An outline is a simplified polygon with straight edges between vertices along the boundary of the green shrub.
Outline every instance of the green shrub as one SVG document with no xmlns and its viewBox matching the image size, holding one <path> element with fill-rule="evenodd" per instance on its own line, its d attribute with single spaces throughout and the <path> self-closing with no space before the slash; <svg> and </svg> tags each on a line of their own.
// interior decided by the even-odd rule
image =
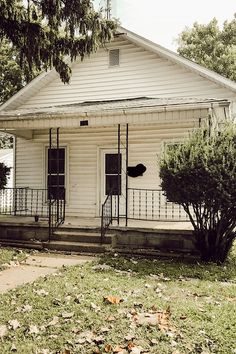
<svg viewBox="0 0 236 354">
<path fill-rule="evenodd" d="M 202 260 L 220 263 L 225 261 L 236 235 L 235 231 L 236 219 L 236 129 L 233 123 L 227 123 L 222 130 L 199 129 L 192 134 L 184 143 L 177 146 L 168 146 L 161 160 L 160 175 L 162 182 L 161 186 L 165 193 L 168 200 L 182 205 L 189 217 L 194 229 L 196 247 L 200 253 Z"/>
</svg>

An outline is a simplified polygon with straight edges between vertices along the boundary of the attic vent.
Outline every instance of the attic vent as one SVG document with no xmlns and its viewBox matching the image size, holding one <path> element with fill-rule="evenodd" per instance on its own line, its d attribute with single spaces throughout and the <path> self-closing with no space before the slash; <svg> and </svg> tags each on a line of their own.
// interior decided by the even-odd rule
<svg viewBox="0 0 236 354">
<path fill-rule="evenodd" d="M 120 53 L 119 49 L 113 49 L 109 51 L 109 66 L 118 66 L 120 61 Z"/>
</svg>

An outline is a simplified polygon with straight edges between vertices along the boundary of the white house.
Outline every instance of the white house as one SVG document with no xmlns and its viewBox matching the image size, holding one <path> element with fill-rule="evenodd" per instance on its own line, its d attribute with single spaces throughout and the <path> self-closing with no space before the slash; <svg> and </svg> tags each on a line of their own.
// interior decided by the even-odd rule
<svg viewBox="0 0 236 354">
<path fill-rule="evenodd" d="M 52 190 L 66 188 L 66 216 L 95 218 L 101 216 L 101 207 L 109 191 L 113 186 L 114 195 L 120 188 L 119 215 L 137 218 L 165 217 L 160 200 L 160 192 L 156 191 L 160 187 L 158 160 L 164 149 L 166 144 L 179 142 L 187 136 L 191 130 L 212 119 L 223 120 L 230 115 L 236 116 L 236 83 L 229 80 L 182 57 L 124 28 L 120 27 L 113 41 L 82 61 L 78 60 L 72 64 L 72 77 L 69 85 L 63 85 L 54 69 L 40 75 L 0 107 L 0 130 L 15 135 L 14 157 L 15 161 L 15 188 L 47 189 L 50 182 Z M 146 170 L 137 177 L 127 176 L 127 167 L 133 167 L 143 164 Z M 48 163 L 50 139 L 51 131 L 52 166 Z M 118 153 L 122 156 L 119 162 Z M 113 208 L 118 208 L 117 203 Z"/>
</svg>

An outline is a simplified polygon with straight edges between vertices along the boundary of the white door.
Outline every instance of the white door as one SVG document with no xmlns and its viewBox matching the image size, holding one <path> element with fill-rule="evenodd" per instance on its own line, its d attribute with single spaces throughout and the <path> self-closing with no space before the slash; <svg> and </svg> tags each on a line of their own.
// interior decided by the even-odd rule
<svg viewBox="0 0 236 354">
<path fill-rule="evenodd" d="M 125 216 L 125 203 L 126 197 L 125 199 L 126 191 L 126 174 L 125 170 L 126 166 L 125 159 L 125 151 L 123 150 L 120 151 L 120 160 L 119 162 L 117 150 L 103 150 L 102 153 L 101 183 L 102 184 L 101 189 L 101 202 L 103 203 L 110 192 L 112 193 L 113 197 L 113 216 L 117 216 L 118 210 L 118 202 L 119 204 L 119 213 L 120 217 Z"/>
</svg>

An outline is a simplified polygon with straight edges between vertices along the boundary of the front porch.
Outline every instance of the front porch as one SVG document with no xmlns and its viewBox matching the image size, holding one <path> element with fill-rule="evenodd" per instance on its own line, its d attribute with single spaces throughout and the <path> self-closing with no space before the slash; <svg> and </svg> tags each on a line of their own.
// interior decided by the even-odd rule
<svg viewBox="0 0 236 354">
<path fill-rule="evenodd" d="M 118 226 L 116 220 L 110 226 L 101 244 L 101 218 L 89 218 L 67 217 L 64 223 L 55 231 L 50 240 L 48 237 L 48 220 L 41 218 L 36 222 L 34 217 L 12 216 L 0 216 L 0 244 L 3 246 L 30 248 L 41 250 L 45 249 L 73 253 L 93 253 L 116 252 L 128 254 L 148 255 L 185 255 L 195 253 L 193 244 L 191 223 L 187 221 L 158 221 L 136 220 L 128 220 L 128 226 L 125 225 L 126 220 L 121 218 Z"/>
</svg>

